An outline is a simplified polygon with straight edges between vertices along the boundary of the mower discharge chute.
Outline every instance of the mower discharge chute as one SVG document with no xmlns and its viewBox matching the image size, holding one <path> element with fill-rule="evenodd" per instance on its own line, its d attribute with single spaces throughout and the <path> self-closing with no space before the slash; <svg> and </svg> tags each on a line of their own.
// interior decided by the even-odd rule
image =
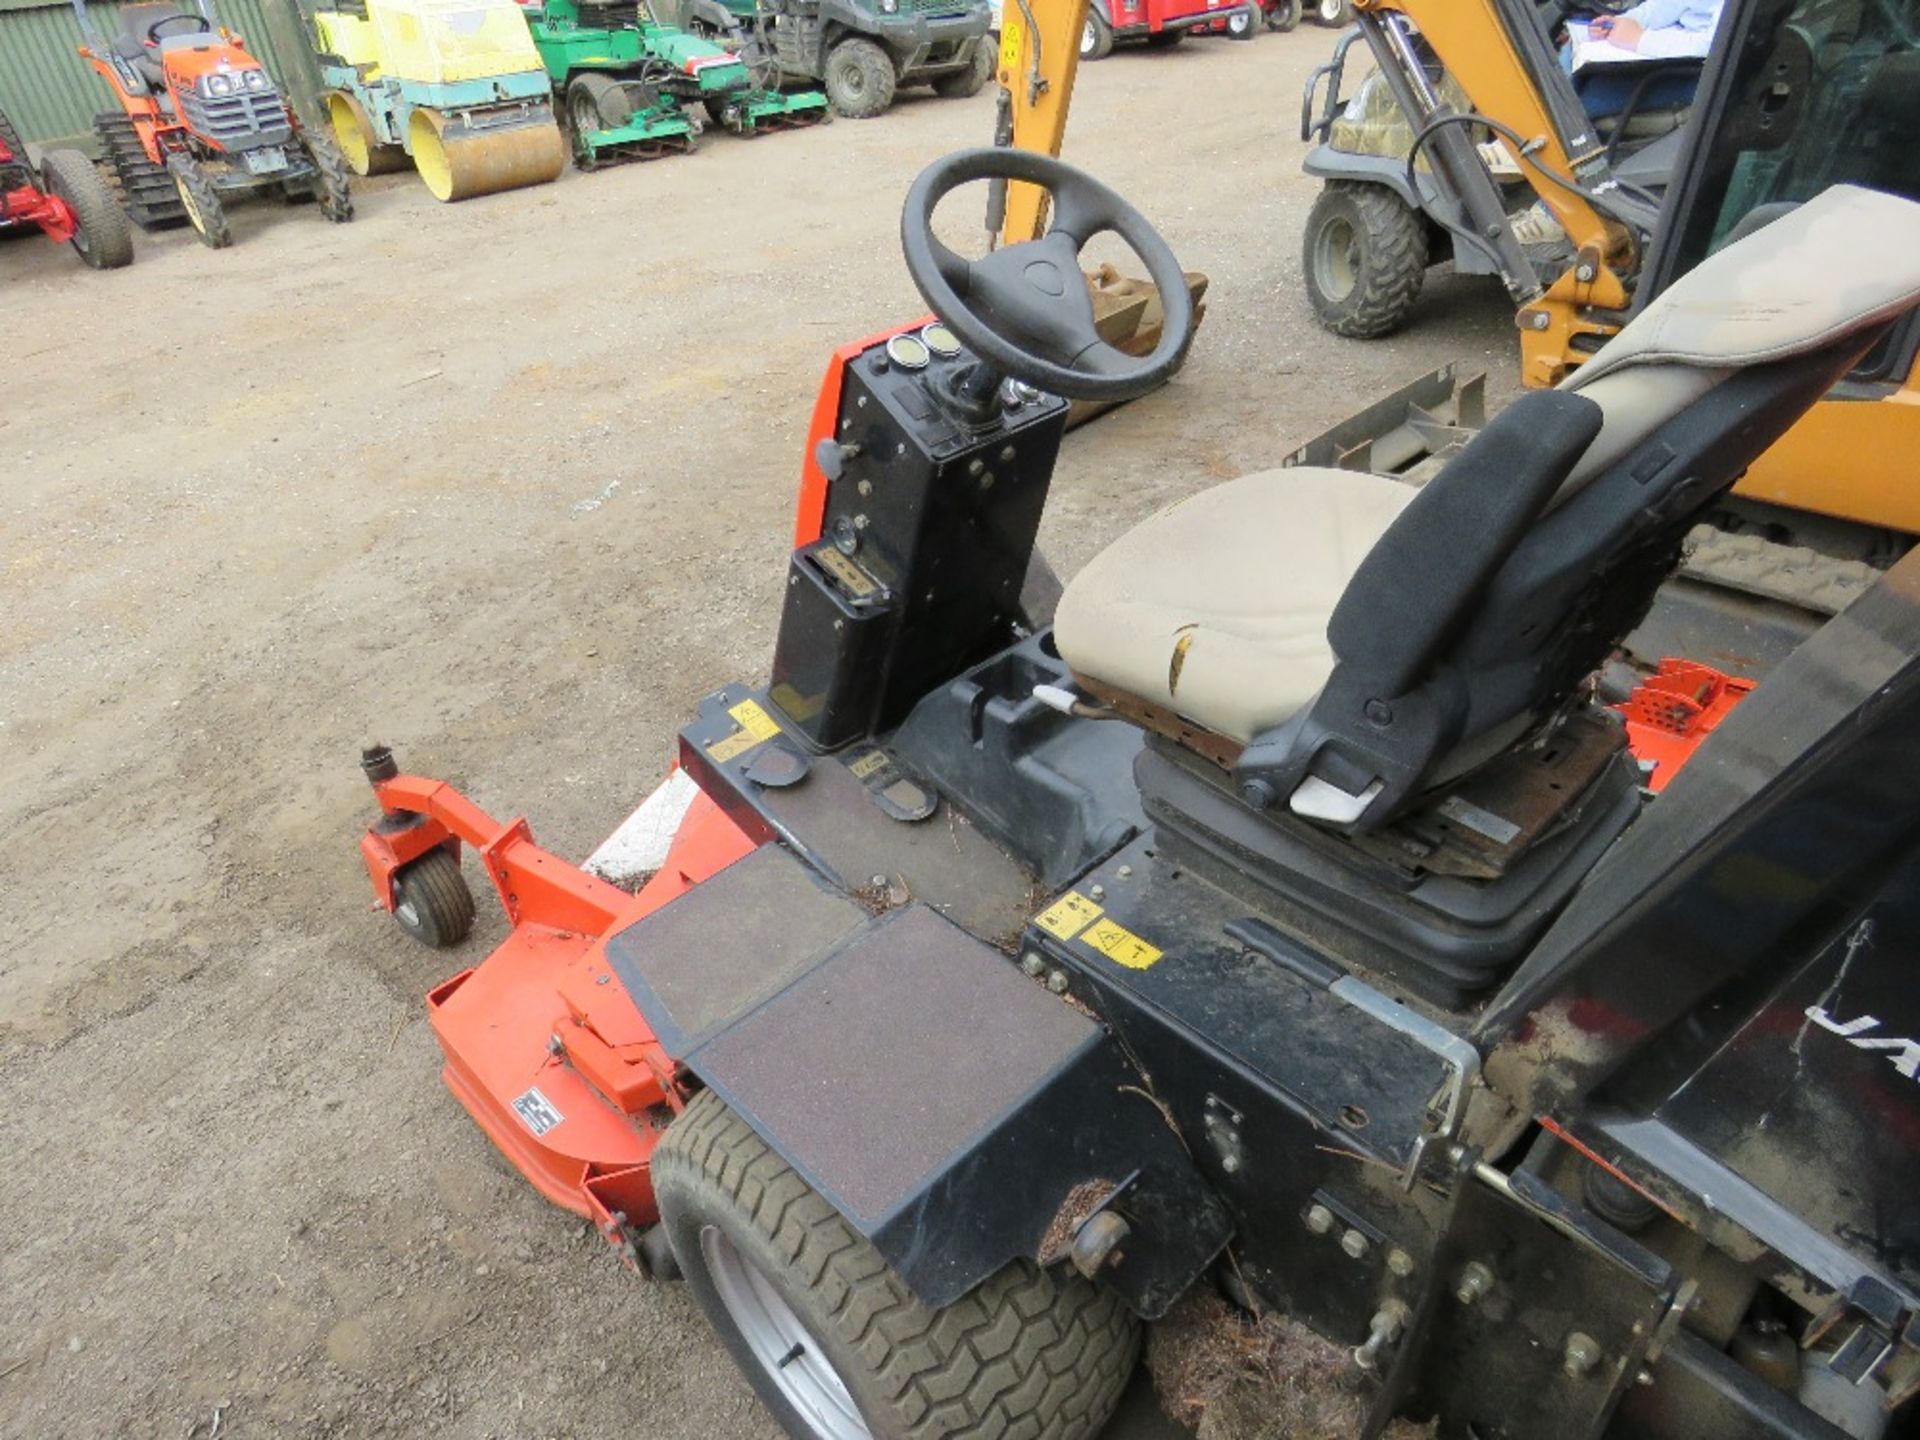
<svg viewBox="0 0 1920 1440">
<path fill-rule="evenodd" d="M 398 169 L 410 160 L 434 198 L 449 202 L 554 180 L 566 166 L 566 148 L 553 115 L 551 85 L 515 0 L 323 0 L 309 12 L 330 122 L 350 166 L 360 175 Z"/>
<path fill-rule="evenodd" d="M 457 943 L 473 918 L 458 855 L 470 846 L 514 926 L 501 948 L 429 997 L 451 1088 L 528 1177 L 656 1273 L 679 1272 L 776 1419 L 803 1440 L 1026 1434 L 1089 1440 L 1107 1423 L 1150 1324 L 1199 1284 L 1252 1313 L 1278 1309 L 1342 1349 L 1365 1436 L 1402 1414 L 1484 1440 L 1880 1440 L 1911 1424 L 1920 1384 L 1920 1018 L 1910 974 L 1920 910 L 1920 557 L 1909 557 L 1738 698 L 1699 665 L 1665 665 L 1623 720 L 1594 681 L 1667 594 L 1688 528 L 1769 444 L 1920 302 L 1920 203 L 1840 185 L 1698 267 L 1583 365 L 1576 385 L 1518 399 L 1422 486 L 1301 463 L 1205 487 L 1109 544 L 1046 610 L 1023 596 L 1068 405 L 1145 394 L 1181 365 L 1196 323 L 1177 259 L 1124 198 L 1056 159 L 992 148 L 942 159 L 915 182 L 901 224 L 908 269 L 935 316 L 839 351 L 815 407 L 770 679 L 714 692 L 679 734 L 677 774 L 630 822 L 669 835 L 630 896 L 374 750 L 364 758 L 383 815 L 361 844 L 378 899 L 418 940 Z M 1135 249 L 1167 307 L 1156 347 L 1136 358 L 1102 340 L 1078 256 L 1104 230 Z M 983 180 L 1041 186 L 1053 228 L 969 261 L 933 233 L 941 198 Z"/>
<path fill-rule="evenodd" d="M 16 129 L 4 113 L 0 113 L 0 232 L 32 226 L 57 243 L 69 243 L 86 264 L 95 269 L 120 268 L 133 260 L 133 241 L 127 217 L 88 158 L 75 150 L 57 149 L 44 153 L 40 164 L 35 167 Z"/>
<path fill-rule="evenodd" d="M 104 153 L 117 175 L 126 207 L 135 222 L 147 230 L 186 219 L 209 248 L 223 248 L 232 242 L 225 204 L 234 196 L 275 193 L 288 199 L 315 198 L 325 219 L 342 224 L 354 217 L 348 171 L 329 137 L 305 129 L 266 69 L 238 36 L 220 25 L 209 0 L 190 11 L 168 1 L 123 5 L 116 14 L 117 33 L 107 40 L 94 29 L 86 0 L 72 0 L 84 40 L 80 52 L 107 83 L 121 109 L 95 118 Z"/>
<path fill-rule="evenodd" d="M 740 135 L 816 123 L 827 117 L 826 98 L 815 91 L 784 95 L 776 87 L 757 85 L 744 60 L 708 39 L 656 23 L 639 1 L 547 0 L 525 7 L 530 32 L 561 102 L 577 165 L 588 170 L 608 159 L 646 159 L 693 148 L 702 122 L 687 117 L 686 106 L 699 104 L 710 121 Z"/>
</svg>

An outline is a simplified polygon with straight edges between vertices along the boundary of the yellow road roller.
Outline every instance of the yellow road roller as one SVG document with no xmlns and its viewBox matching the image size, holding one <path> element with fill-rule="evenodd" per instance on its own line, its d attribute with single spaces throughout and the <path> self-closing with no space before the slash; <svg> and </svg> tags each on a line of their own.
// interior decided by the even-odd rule
<svg viewBox="0 0 1920 1440">
<path fill-rule="evenodd" d="M 399 168 L 410 158 L 428 190 L 443 202 L 554 180 L 565 166 L 568 151 L 555 120 L 549 79 L 516 0 L 332 0 L 308 11 L 309 29 L 319 57 L 328 117 L 350 168 L 361 176 Z"/>
</svg>

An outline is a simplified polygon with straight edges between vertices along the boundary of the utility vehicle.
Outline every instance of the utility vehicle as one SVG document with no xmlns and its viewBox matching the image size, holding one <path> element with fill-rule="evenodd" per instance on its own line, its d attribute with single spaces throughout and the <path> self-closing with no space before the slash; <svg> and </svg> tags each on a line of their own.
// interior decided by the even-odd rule
<svg viewBox="0 0 1920 1440">
<path fill-rule="evenodd" d="M 377 900 L 419 941 L 458 944 L 473 920 L 462 848 L 505 905 L 507 941 L 428 996 L 450 1087 L 530 1180 L 654 1274 L 679 1272 L 772 1413 L 796 1437 L 1097 1433 L 1151 1324 L 1196 1285 L 1290 1315 L 1346 1347 L 1373 1434 L 1395 1413 L 1480 1437 L 1880 1437 L 1910 1423 L 1920 1372 L 1920 1170 L 1915 1143 L 1920 1018 L 1907 972 L 1920 924 L 1920 558 L 1908 557 L 1765 674 L 1697 744 L 1641 755 L 1593 679 L 1664 605 L 1684 535 L 1753 459 L 1920 304 L 1920 203 L 1838 184 L 1712 256 L 1667 289 L 1558 389 L 1523 394 L 1425 484 L 1300 464 L 1212 486 L 1124 533 L 1069 582 L 1050 616 L 1028 578 L 1069 397 L 1126 398 L 1179 366 L 1194 332 L 1180 265 L 1154 228 L 1116 192 L 1055 159 L 995 148 L 940 159 L 913 184 L 901 222 L 907 268 L 934 314 L 838 352 L 815 407 L 770 676 L 715 690 L 679 734 L 676 776 L 639 817 L 674 837 L 635 894 L 572 866 L 376 746 L 362 757 L 382 814 L 361 841 Z M 1166 306 L 1159 343 L 1133 358 L 1100 340 L 1077 253 L 1110 230 L 1141 257 Z M 1049 192 L 1049 233 L 969 262 L 934 235 L 934 207 L 961 184 L 1002 179 Z M 1658 725 L 1681 672 L 1666 668 L 1637 718 Z"/>
</svg>

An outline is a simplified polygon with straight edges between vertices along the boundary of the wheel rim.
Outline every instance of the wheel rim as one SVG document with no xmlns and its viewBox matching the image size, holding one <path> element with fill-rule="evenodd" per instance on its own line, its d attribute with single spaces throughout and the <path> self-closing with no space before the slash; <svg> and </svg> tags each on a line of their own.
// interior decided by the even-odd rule
<svg viewBox="0 0 1920 1440">
<path fill-rule="evenodd" d="M 1332 300 L 1342 300 L 1348 297 L 1356 287 L 1360 265 L 1359 234 L 1355 226 L 1346 218 L 1335 218 L 1327 222 L 1321 229 L 1315 241 L 1315 267 L 1321 290 Z"/>
<path fill-rule="evenodd" d="M 746 1258 L 719 1227 L 708 1225 L 699 1232 L 702 1255 L 718 1295 L 755 1360 L 821 1440 L 873 1440 L 847 1388 L 814 1337 L 758 1266 Z"/>
<path fill-rule="evenodd" d="M 857 99 L 863 96 L 866 88 L 864 73 L 860 66 L 850 61 L 844 61 L 841 67 L 841 86 L 849 99 Z"/>
<path fill-rule="evenodd" d="M 418 908 L 412 899 L 402 891 L 396 894 L 393 914 L 402 927 L 410 933 L 416 932 L 420 929 L 421 919 Z"/>
<path fill-rule="evenodd" d="M 1083 34 L 1081 42 L 1081 56 L 1088 56 L 1092 54 L 1097 45 L 1097 35 L 1093 21 L 1090 16 L 1083 26 Z"/>
<path fill-rule="evenodd" d="M 1337 23 L 1341 18 L 1347 0 L 1319 0 L 1318 10 L 1319 18 L 1325 23 L 1330 24 Z"/>
<path fill-rule="evenodd" d="M 199 204 L 191 189 L 183 178 L 176 176 L 175 183 L 177 192 L 190 223 L 198 233 L 205 235 L 207 231 L 206 220 Z"/>
<path fill-rule="evenodd" d="M 569 98 L 573 125 L 578 135 L 583 141 L 587 135 L 598 132 L 606 127 L 602 125 L 597 101 L 584 86 L 574 90 Z"/>
</svg>

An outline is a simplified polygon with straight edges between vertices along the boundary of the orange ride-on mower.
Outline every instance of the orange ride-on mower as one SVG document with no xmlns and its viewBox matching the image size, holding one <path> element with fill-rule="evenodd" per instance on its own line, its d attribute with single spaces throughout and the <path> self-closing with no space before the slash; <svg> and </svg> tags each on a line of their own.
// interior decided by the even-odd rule
<svg viewBox="0 0 1920 1440">
<path fill-rule="evenodd" d="M 79 152 L 61 149 L 46 152 L 38 168 L 33 165 L 20 136 L 4 113 L 0 113 L 0 233 L 33 226 L 57 243 L 69 243 L 86 264 L 97 269 L 119 268 L 133 261 L 133 242 L 128 221 L 91 161 Z"/>
<path fill-rule="evenodd" d="M 655 1275 L 677 1270 L 775 1418 L 802 1440 L 1090 1439 L 1106 1426 L 1148 1326 L 1201 1286 L 1207 1315 L 1243 1309 L 1205 1348 L 1345 1379 L 1354 1437 L 1406 1415 L 1450 1440 L 1897 1440 L 1920 1416 L 1920 1038 L 1920 554 L 1908 556 L 1729 705 L 1711 673 L 1669 665 L 1624 718 L 1595 684 L 1671 594 L 1685 538 L 1706 506 L 1920 303 L 1920 203 L 1839 184 L 1706 259 L 1588 359 L 1568 388 L 1523 394 L 1424 484 L 1300 464 L 1208 486 L 1122 535 L 1069 582 L 1049 618 L 1021 598 L 1071 398 L 1131 399 L 1179 365 L 1195 324 L 1176 257 L 1121 196 L 1055 159 L 999 148 L 941 159 L 914 183 L 901 224 L 908 270 L 936 316 L 838 352 L 816 407 L 769 679 L 714 692 L 679 733 L 677 773 L 588 866 L 651 877 L 631 895 L 374 750 L 362 757 L 382 814 L 362 843 L 378 899 L 416 939 L 454 943 L 472 922 L 463 847 L 505 903 L 510 937 L 427 998 L 449 1085 L 519 1169 Z M 1101 230 L 1132 245 L 1167 304 L 1159 346 L 1135 359 L 1100 340 L 1078 253 Z M 1003 179 L 1050 191 L 1052 230 L 969 262 L 935 238 L 935 205 L 958 185 Z M 1251 1317 L 1279 1311 L 1296 1327 L 1271 1348 Z"/>
<path fill-rule="evenodd" d="M 247 49 L 242 38 L 220 26 L 208 0 L 191 13 L 172 3 L 125 4 L 116 13 L 117 33 L 105 40 L 92 25 L 86 0 L 72 0 L 85 42 L 80 51 L 107 83 L 121 109 L 95 118 L 105 155 L 117 173 L 127 211 L 142 228 L 153 229 L 186 219 L 207 246 L 220 249 L 232 243 L 226 201 L 247 193 L 275 194 L 290 201 L 315 198 L 325 219 L 342 224 L 354 217 L 347 166 L 329 136 L 303 127 L 261 62 Z"/>
</svg>

